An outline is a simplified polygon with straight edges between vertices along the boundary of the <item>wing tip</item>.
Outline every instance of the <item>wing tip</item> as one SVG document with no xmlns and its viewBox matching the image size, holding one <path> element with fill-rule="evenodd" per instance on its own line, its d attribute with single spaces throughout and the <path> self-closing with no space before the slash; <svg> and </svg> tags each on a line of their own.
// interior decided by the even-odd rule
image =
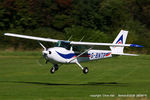
<svg viewBox="0 0 150 100">
<path fill-rule="evenodd" d="M 8 33 L 3 33 L 3 35 L 6 35 Z"/>
<path fill-rule="evenodd" d="M 3 33 L 3 35 L 9 35 L 11 33 Z"/>
</svg>

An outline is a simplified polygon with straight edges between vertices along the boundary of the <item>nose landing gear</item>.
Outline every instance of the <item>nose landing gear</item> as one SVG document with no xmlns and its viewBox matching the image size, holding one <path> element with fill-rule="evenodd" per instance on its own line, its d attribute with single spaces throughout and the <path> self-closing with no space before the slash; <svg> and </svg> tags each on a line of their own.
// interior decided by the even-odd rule
<svg viewBox="0 0 150 100">
<path fill-rule="evenodd" d="M 56 71 L 57 71 L 59 67 L 58 66 L 57 64 L 54 64 L 52 68 L 50 69 L 50 73 L 52 73 L 52 74 Z"/>
</svg>

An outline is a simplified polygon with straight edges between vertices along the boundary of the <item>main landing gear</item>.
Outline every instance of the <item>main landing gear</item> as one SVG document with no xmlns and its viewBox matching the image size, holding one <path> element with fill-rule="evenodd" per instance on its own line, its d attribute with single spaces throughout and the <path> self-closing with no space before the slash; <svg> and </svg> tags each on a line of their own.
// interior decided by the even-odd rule
<svg viewBox="0 0 150 100">
<path fill-rule="evenodd" d="M 82 70 L 84 74 L 87 74 L 89 70 L 88 69 L 87 67 L 82 67 L 79 62 L 76 62 L 76 63 Z M 53 64 L 53 66 L 50 70 L 50 74 L 51 72 L 52 74 L 59 69 L 58 64 Z"/>
<path fill-rule="evenodd" d="M 81 63 L 77 62 L 75 63 L 82 69 L 84 74 L 87 74 L 88 72 L 88 68 L 86 67 L 83 68 L 80 64 Z"/>
<path fill-rule="evenodd" d="M 86 67 L 84 67 L 83 72 L 85 74 L 89 73 L 88 72 L 88 68 Z"/>
<path fill-rule="evenodd" d="M 56 71 L 57 71 L 59 67 L 58 66 L 57 64 L 54 64 L 52 68 L 50 69 L 50 73 L 52 73 L 52 74 Z"/>
</svg>

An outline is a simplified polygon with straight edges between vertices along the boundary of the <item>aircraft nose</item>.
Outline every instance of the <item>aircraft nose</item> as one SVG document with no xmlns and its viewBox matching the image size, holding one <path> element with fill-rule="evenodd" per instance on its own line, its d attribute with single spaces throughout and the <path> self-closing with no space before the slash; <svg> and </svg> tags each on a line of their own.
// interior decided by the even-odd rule
<svg viewBox="0 0 150 100">
<path fill-rule="evenodd" d="M 45 53 L 43 53 L 43 56 L 47 56 L 47 54 Z"/>
<path fill-rule="evenodd" d="M 44 51 L 42 52 L 44 57 L 48 55 L 48 52 L 46 51 Z"/>
</svg>

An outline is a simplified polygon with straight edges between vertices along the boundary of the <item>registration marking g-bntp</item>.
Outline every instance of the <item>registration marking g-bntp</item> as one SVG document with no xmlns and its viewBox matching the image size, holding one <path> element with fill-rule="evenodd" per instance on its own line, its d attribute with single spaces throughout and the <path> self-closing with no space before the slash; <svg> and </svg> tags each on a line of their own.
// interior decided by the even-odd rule
<svg viewBox="0 0 150 100">
<path fill-rule="evenodd" d="M 90 59 L 98 59 L 106 57 L 104 56 L 108 56 L 112 53 L 111 52 L 105 53 L 98 53 L 94 52 L 90 54 Z"/>
</svg>

